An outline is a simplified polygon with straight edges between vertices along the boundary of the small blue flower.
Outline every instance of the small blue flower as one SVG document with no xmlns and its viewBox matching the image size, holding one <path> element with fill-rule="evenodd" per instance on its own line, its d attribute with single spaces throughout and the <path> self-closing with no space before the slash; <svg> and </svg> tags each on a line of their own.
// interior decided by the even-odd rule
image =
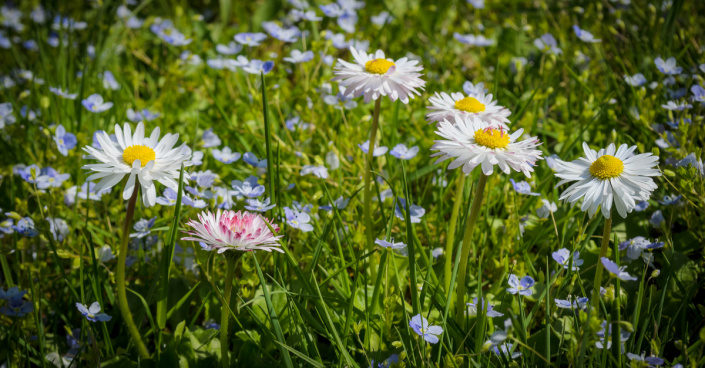
<svg viewBox="0 0 705 368">
<path fill-rule="evenodd" d="M 573 25 L 573 29 L 577 37 L 584 42 L 591 43 L 600 43 L 602 39 L 595 39 L 593 35 L 589 32 L 581 29 L 578 25 Z"/>
<path fill-rule="evenodd" d="M 692 99 L 695 101 L 705 103 L 705 88 L 699 85 L 694 85 L 692 86 L 691 87 L 691 92 L 693 95 Z"/>
<path fill-rule="evenodd" d="M 573 258 L 571 259 L 569 249 L 563 248 L 557 251 L 552 253 L 553 259 L 566 269 L 572 268 L 572 271 L 578 271 L 580 266 L 583 264 L 583 260 L 579 258 L 579 251 L 575 251 L 573 254 Z"/>
<path fill-rule="evenodd" d="M 296 42 L 301 35 L 301 31 L 297 27 L 283 28 L 277 24 L 271 21 L 269 22 L 263 22 L 262 27 L 273 37 L 281 41 L 291 43 Z"/>
<path fill-rule="evenodd" d="M 564 300 L 558 299 L 554 299 L 557 307 L 567 309 L 582 309 L 586 307 L 589 299 L 586 297 L 581 297 L 571 301 L 570 299 Z"/>
<path fill-rule="evenodd" d="M 259 46 L 261 42 L 267 38 L 267 35 L 263 33 L 252 33 L 246 32 L 244 33 L 239 33 L 234 36 L 234 40 L 239 43 L 244 45 L 251 46 Z"/>
<path fill-rule="evenodd" d="M 537 193 L 531 192 L 531 188 L 530 184 L 525 181 L 515 182 L 514 179 L 510 179 L 511 182 L 514 189 L 517 193 L 527 195 L 534 196 L 538 196 L 541 194 Z"/>
<path fill-rule="evenodd" d="M 66 132 L 65 128 L 60 124 L 56 129 L 54 137 L 54 141 L 56 142 L 59 152 L 64 156 L 68 156 L 68 151 L 74 149 L 77 143 L 76 135 Z"/>
<path fill-rule="evenodd" d="M 55 240 L 61 243 L 70 232 L 70 229 L 67 222 L 61 218 L 57 218 L 47 217 L 46 219 L 50 225 L 50 232 Z"/>
<path fill-rule="evenodd" d="M 648 208 L 649 204 L 647 201 L 641 201 L 635 205 L 635 211 L 637 212 L 641 212 Z"/>
<path fill-rule="evenodd" d="M 243 46 L 240 44 L 236 43 L 232 41 L 227 45 L 220 44 L 216 45 L 216 51 L 221 54 L 226 55 L 234 55 L 238 53 L 242 50 Z"/>
<path fill-rule="evenodd" d="M 413 330 L 416 333 L 420 336 L 426 341 L 432 344 L 436 344 L 439 340 L 438 336 L 440 336 L 443 332 L 443 328 L 440 326 L 430 325 L 427 319 L 420 314 L 416 314 L 418 315 L 412 317 L 409 323 L 409 325 Z"/>
<path fill-rule="evenodd" d="M 637 366 L 642 366 L 653 367 L 660 366 L 664 364 L 664 360 L 660 358 L 651 356 L 650 357 L 646 357 L 644 352 L 640 355 L 629 353 L 626 354 L 629 359 L 636 362 L 642 362 L 637 364 Z"/>
<path fill-rule="evenodd" d="M 532 288 L 535 283 L 534 279 L 529 276 L 524 276 L 520 281 L 515 274 L 511 274 L 508 282 L 510 287 L 506 289 L 509 293 L 513 294 L 517 294 L 525 296 L 531 296 L 533 292 Z"/>
<path fill-rule="evenodd" d="M 410 219 L 411 223 L 421 223 L 421 218 L 425 215 L 425 210 L 423 207 L 411 204 L 409 208 Z M 403 198 L 398 198 L 395 209 L 395 216 L 401 220 L 405 220 L 406 204 L 406 200 Z"/>
<path fill-rule="evenodd" d="M 98 113 L 106 111 L 113 106 L 113 102 L 104 102 L 103 97 L 98 94 L 92 94 L 87 98 L 82 101 L 83 106 L 89 111 L 94 113 Z"/>
<path fill-rule="evenodd" d="M 675 58 L 671 57 L 664 61 L 661 57 L 657 57 L 654 62 L 658 70 L 662 73 L 666 75 L 679 75 L 682 71 L 682 67 L 678 67 Z"/>
<path fill-rule="evenodd" d="M 220 146 L 221 142 L 217 134 L 214 133 L 212 128 L 208 128 L 210 129 L 205 130 L 202 137 L 203 147 L 205 148 L 209 148 L 216 147 Z"/>
<path fill-rule="evenodd" d="M 28 217 L 24 217 L 17 221 L 17 225 L 13 225 L 13 228 L 16 232 L 28 237 L 33 237 L 39 234 L 38 230 L 35 227 L 35 225 L 32 219 Z"/>
<path fill-rule="evenodd" d="M 299 212 L 292 209 L 288 207 L 284 207 L 286 219 L 287 224 L 292 227 L 300 230 L 304 232 L 308 232 L 313 231 L 313 226 L 309 223 L 311 219 L 309 214 L 305 212 Z"/>
<path fill-rule="evenodd" d="M 406 243 L 400 242 L 394 242 L 393 238 L 388 241 L 383 239 L 377 239 L 375 240 L 375 244 L 379 245 L 384 248 L 398 249 L 402 249 L 407 247 Z"/>
<path fill-rule="evenodd" d="M 562 54 L 562 50 L 557 47 L 557 42 L 554 36 L 549 33 L 545 33 L 541 37 L 534 40 L 534 44 L 537 48 L 543 52 L 547 52 L 556 55 Z"/>
<path fill-rule="evenodd" d="M 164 41 L 174 46 L 183 46 L 187 45 L 191 43 L 192 39 L 187 39 L 184 34 L 183 34 L 174 28 L 173 23 L 169 20 L 164 20 L 157 18 L 150 28 L 152 32 L 156 34 L 160 38 Z"/>
<path fill-rule="evenodd" d="M 291 131 L 295 131 L 298 127 L 304 130 L 308 129 L 310 125 L 307 123 L 302 121 L 300 117 L 299 116 L 295 116 L 291 118 L 286 120 L 285 123 L 286 128 Z"/>
<path fill-rule="evenodd" d="M 62 183 L 70 178 L 70 174 L 61 174 L 51 167 L 48 167 L 41 170 L 40 175 L 36 179 L 36 184 L 38 189 L 47 189 L 51 187 L 56 188 L 61 187 Z"/>
<path fill-rule="evenodd" d="M 243 161 L 252 166 L 258 168 L 266 168 L 267 166 L 267 159 L 258 159 L 256 155 L 254 153 L 250 152 L 246 152 L 243 156 Z"/>
<path fill-rule="evenodd" d="M 177 198 L 178 197 L 177 193 L 174 189 L 170 188 L 167 187 L 164 191 L 162 196 L 158 196 L 156 199 L 156 203 L 166 206 L 172 206 L 176 204 Z"/>
<path fill-rule="evenodd" d="M 51 92 L 63 98 L 73 100 L 77 97 L 77 94 L 72 94 L 67 91 L 62 90 L 59 86 L 59 88 L 53 87 L 49 87 L 50 92 Z"/>
<path fill-rule="evenodd" d="M 10 125 L 16 122 L 16 117 L 12 114 L 13 109 L 12 104 L 8 102 L 0 103 L 0 129 L 3 129 L 6 125 Z"/>
<path fill-rule="evenodd" d="M 110 71 L 105 71 L 102 75 L 102 80 L 104 88 L 111 90 L 117 90 L 121 87 L 119 83 L 115 78 L 112 72 Z"/>
<path fill-rule="evenodd" d="M 293 50 L 292 50 L 289 57 L 284 57 L 283 60 L 288 62 L 295 63 L 299 63 L 311 61 L 314 57 L 314 55 L 313 51 L 307 51 L 302 53 L 301 51 L 295 49 Z"/>
<path fill-rule="evenodd" d="M 500 355 L 504 355 L 510 357 L 511 359 L 515 359 L 521 356 L 521 352 L 515 350 L 515 351 L 510 354 L 512 350 L 513 346 L 513 344 L 509 343 L 504 343 L 504 344 L 497 346 L 493 346 L 492 349 L 493 353 L 498 356 Z"/>
<path fill-rule="evenodd" d="M 159 112 L 155 113 L 148 110 L 149 109 L 144 109 L 140 111 L 136 111 L 128 107 L 127 114 L 128 120 L 135 122 L 150 121 L 154 120 L 160 116 Z"/>
<path fill-rule="evenodd" d="M 6 291 L 2 288 L 0 288 L 0 299 L 7 301 L 6 305 L 0 308 L 0 313 L 12 317 L 22 317 L 34 310 L 33 302 L 28 301 L 23 298 L 27 291 L 20 291 L 16 285 L 15 287 L 10 288 Z"/>
<path fill-rule="evenodd" d="M 468 306 L 468 316 L 476 316 L 478 311 L 477 308 L 479 304 L 484 310 L 485 315 L 488 317 L 499 317 L 503 316 L 503 314 L 494 310 L 494 306 L 489 303 L 486 299 L 485 301 L 483 297 L 478 305 L 478 299 L 473 297 L 473 302 L 465 304 Z"/>
<path fill-rule="evenodd" d="M 86 307 L 85 305 L 80 303 L 76 303 L 76 306 L 80 313 L 85 316 L 88 321 L 95 322 L 104 322 L 111 321 L 112 317 L 104 313 L 100 313 L 101 309 L 101 305 L 97 302 L 92 303 L 90 307 Z"/>
<path fill-rule="evenodd" d="M 255 74 L 259 75 L 260 73 L 267 74 L 272 70 L 274 66 L 274 62 L 270 60 L 265 62 L 257 59 L 251 59 L 248 64 L 242 67 L 243 71 L 244 71 L 250 74 Z"/>
<path fill-rule="evenodd" d="M 312 174 L 322 179 L 326 179 L 330 176 L 329 175 L 327 168 L 323 166 L 306 165 L 305 164 L 300 172 L 300 176 L 303 176 L 308 174 Z"/>
<path fill-rule="evenodd" d="M 244 182 L 239 180 L 233 180 L 231 183 L 232 188 L 235 190 L 236 194 L 250 198 L 255 198 L 263 195 L 265 191 L 265 186 L 258 184 L 258 179 L 254 176 L 249 176 Z"/>
<path fill-rule="evenodd" d="M 247 210 L 259 212 L 263 213 L 275 207 L 275 204 L 270 204 L 270 198 L 266 198 L 263 202 L 257 199 L 246 199 L 247 204 L 248 205 L 244 206 Z"/>
<path fill-rule="evenodd" d="M 653 227 L 660 227 L 661 225 L 665 220 L 665 219 L 662 214 L 661 210 L 656 210 L 652 215 L 649 221 Z"/>
<path fill-rule="evenodd" d="M 130 234 L 130 238 L 136 238 L 141 239 L 151 234 L 151 229 L 154 225 L 156 220 L 156 216 L 148 220 L 146 219 L 141 219 L 134 224 L 133 229 L 137 232 Z"/>
<path fill-rule="evenodd" d="M 625 82 L 631 86 L 634 87 L 638 87 L 643 85 L 648 82 L 642 73 L 637 73 L 632 76 L 624 75 Z"/>
<path fill-rule="evenodd" d="M 626 249 L 627 251 L 626 259 L 631 260 L 635 260 L 639 258 L 642 254 L 644 250 L 651 249 L 655 249 L 660 248 L 664 246 L 664 242 L 653 242 L 641 236 L 636 237 L 620 243 L 619 246 L 619 250 L 621 251 Z"/>
<path fill-rule="evenodd" d="M 615 263 L 605 257 L 601 257 L 601 261 L 606 270 L 621 280 L 626 281 L 634 281 L 638 279 L 637 277 L 632 277 L 629 273 L 625 272 L 626 266 L 622 266 L 620 267 Z"/>
<path fill-rule="evenodd" d="M 682 200 L 682 195 L 675 196 L 669 195 L 665 195 L 662 200 L 659 200 L 659 203 L 669 206 L 673 205 L 673 206 L 681 204 L 680 203 L 681 198 Z"/>
<path fill-rule="evenodd" d="M 419 150 L 419 146 L 414 146 L 410 148 L 403 144 L 397 144 L 390 152 L 391 155 L 399 159 L 406 160 L 410 160 L 414 158 L 418 154 Z"/>
<path fill-rule="evenodd" d="M 290 13 L 290 14 L 295 21 L 297 21 L 304 20 L 313 22 L 322 20 L 322 18 L 317 16 L 314 10 L 303 11 L 298 9 L 293 9 Z"/>
<path fill-rule="evenodd" d="M 224 147 L 222 150 L 218 149 L 213 149 L 212 153 L 214 158 L 219 161 L 225 164 L 229 164 L 235 162 L 240 159 L 241 155 L 239 152 L 234 152 L 228 147 Z"/>
</svg>

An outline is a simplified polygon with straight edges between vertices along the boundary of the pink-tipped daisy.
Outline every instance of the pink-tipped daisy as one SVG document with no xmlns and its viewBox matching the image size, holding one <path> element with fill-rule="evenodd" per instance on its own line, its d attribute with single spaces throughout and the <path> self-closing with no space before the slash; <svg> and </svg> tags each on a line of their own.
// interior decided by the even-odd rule
<svg viewBox="0 0 705 368">
<path fill-rule="evenodd" d="M 209 250 L 217 250 L 218 254 L 228 250 L 245 251 L 263 250 L 269 252 L 273 251 L 283 252 L 278 241 L 282 236 L 277 236 L 269 229 L 267 222 L 276 233 L 279 229 L 278 225 L 259 214 L 254 213 L 228 210 L 224 211 L 218 210 L 216 214 L 206 211 L 198 214 L 199 221 L 191 220 L 186 224 L 195 230 L 185 232 L 191 236 L 181 239 L 201 242 L 204 249 Z"/>
</svg>

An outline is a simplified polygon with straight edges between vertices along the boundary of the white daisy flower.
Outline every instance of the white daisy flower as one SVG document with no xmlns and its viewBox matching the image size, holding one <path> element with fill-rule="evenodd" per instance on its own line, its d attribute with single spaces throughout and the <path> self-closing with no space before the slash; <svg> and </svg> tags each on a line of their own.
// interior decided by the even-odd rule
<svg viewBox="0 0 705 368">
<path fill-rule="evenodd" d="M 156 189 L 153 181 L 157 181 L 168 187 L 178 191 L 178 183 L 179 171 L 182 163 L 186 166 L 190 166 L 188 151 L 183 149 L 184 145 L 173 148 L 178 139 L 179 134 L 167 134 L 159 141 L 160 129 L 156 127 L 149 138 L 145 138 L 144 124 L 140 121 L 133 135 L 129 124 L 125 123 L 122 130 L 118 124 L 115 125 L 115 133 L 117 140 L 117 144 L 112 143 L 109 135 L 103 131 L 96 134 L 96 138 L 100 144 L 100 148 L 89 146 L 82 148 L 89 154 L 87 158 L 100 161 L 100 163 L 83 165 L 83 168 L 95 172 L 88 177 L 87 181 L 101 179 L 99 183 L 95 185 L 95 192 L 111 188 L 117 184 L 128 174 L 128 179 L 123 192 L 123 197 L 126 201 L 131 197 L 137 183 L 141 184 L 143 204 L 147 207 L 152 207 L 156 202 Z"/>
<path fill-rule="evenodd" d="M 580 199 L 584 199 L 580 210 L 587 211 L 591 218 L 601 205 L 601 211 L 605 218 L 610 218 L 611 210 L 613 203 L 621 217 L 625 218 L 635 207 L 636 203 L 648 200 L 651 194 L 657 187 L 651 177 L 660 176 L 660 171 L 656 168 L 659 158 L 649 153 L 633 155 L 636 146 L 628 147 L 625 143 L 615 150 L 615 144 L 610 144 L 607 149 L 593 150 L 586 143 L 582 143 L 585 156 L 571 162 L 556 160 L 556 176 L 562 179 L 556 186 L 575 181 L 559 198 L 574 204 Z"/>
<path fill-rule="evenodd" d="M 474 94 L 467 96 L 459 92 L 448 94 L 444 92 L 438 93 L 428 99 L 432 106 L 427 107 L 431 112 L 426 115 L 428 122 L 440 122 L 444 120 L 450 120 L 455 116 L 459 116 L 465 119 L 472 116 L 477 117 L 481 120 L 491 125 L 508 129 L 508 116 L 512 113 L 508 109 L 497 104 L 492 94 L 486 94 L 481 90 L 476 90 Z"/>
<path fill-rule="evenodd" d="M 417 73 L 423 69 L 416 60 L 410 60 L 406 57 L 396 60 L 386 59 L 383 51 L 377 50 L 375 54 L 368 54 L 350 47 L 355 63 L 351 63 L 338 59 L 341 66 L 335 66 L 335 76 L 331 81 L 340 81 L 340 85 L 346 87 L 344 95 L 358 97 L 363 95 L 366 103 L 386 95 L 393 101 L 400 100 L 406 104 L 415 97 L 414 94 L 420 95 L 417 88 L 423 89 L 426 82 L 419 78 L 423 74 Z"/>
<path fill-rule="evenodd" d="M 500 127 L 494 127 L 475 116 L 471 116 L 466 119 L 456 116 L 453 124 L 447 120 L 440 121 L 436 133 L 446 139 L 436 140 L 431 150 L 440 150 L 431 157 L 440 156 L 436 164 L 450 158 L 456 158 L 453 162 L 449 164 L 448 169 L 454 169 L 461 166 L 464 173 L 470 174 L 477 166 L 481 166 L 482 172 L 486 175 L 491 175 L 496 164 L 504 173 L 509 174 L 511 169 L 523 173 L 529 178 L 537 160 L 542 159 L 540 150 L 533 149 L 542 144 L 535 136 L 522 141 L 516 141 L 523 133 L 523 128 L 511 134 Z"/>
</svg>

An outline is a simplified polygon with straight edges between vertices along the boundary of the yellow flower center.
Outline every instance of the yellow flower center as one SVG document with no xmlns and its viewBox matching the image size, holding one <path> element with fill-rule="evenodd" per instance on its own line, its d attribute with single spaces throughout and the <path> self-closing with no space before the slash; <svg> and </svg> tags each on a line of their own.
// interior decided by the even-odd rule
<svg viewBox="0 0 705 368">
<path fill-rule="evenodd" d="M 131 166 L 135 160 L 139 159 L 142 167 L 143 167 L 150 161 L 154 160 L 156 156 L 155 152 L 152 148 L 142 145 L 133 145 L 126 148 L 123 153 L 123 160 L 126 164 Z"/>
<path fill-rule="evenodd" d="M 478 101 L 476 98 L 469 96 L 455 102 L 455 108 L 463 111 L 473 113 L 477 113 L 485 111 L 485 105 Z"/>
<path fill-rule="evenodd" d="M 591 165 L 589 169 L 591 174 L 595 177 L 603 180 L 612 178 L 617 177 L 622 173 L 624 169 L 624 165 L 622 161 L 614 156 L 608 155 L 604 155 L 595 160 Z"/>
<path fill-rule="evenodd" d="M 376 59 L 368 61 L 365 65 L 366 72 L 382 75 L 386 74 L 389 68 L 396 65 L 394 63 L 385 59 Z"/>
<path fill-rule="evenodd" d="M 486 147 L 494 149 L 499 148 L 503 148 L 507 147 L 510 142 L 510 138 L 508 133 L 494 129 L 488 128 L 486 129 L 480 129 L 474 132 L 474 136 L 475 142 L 479 144 Z"/>
</svg>

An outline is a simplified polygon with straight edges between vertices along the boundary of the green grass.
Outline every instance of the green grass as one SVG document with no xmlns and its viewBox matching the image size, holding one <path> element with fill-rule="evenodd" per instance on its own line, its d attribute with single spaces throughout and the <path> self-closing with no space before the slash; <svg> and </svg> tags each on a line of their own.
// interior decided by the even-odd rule
<svg viewBox="0 0 705 368">
<path fill-rule="evenodd" d="M 129 29 L 117 15 L 118 1 L 45 4 L 47 10 L 86 22 L 85 30 L 57 32 L 68 41 L 52 48 L 52 17 L 40 24 L 25 16 L 21 33 L 3 26 L 6 38 L 35 39 L 38 49 L 32 52 L 16 42 L 0 50 L 0 76 L 10 76 L 17 84 L 0 86 L 0 103 L 10 103 L 16 122 L 0 129 L 0 207 L 6 219 L 32 218 L 40 234 L 30 238 L 15 232 L 0 235 L 1 288 L 17 286 L 34 309 L 23 318 L 0 314 L 0 361 L 9 367 L 54 365 L 44 357 L 51 353 L 73 355 L 71 366 L 214 366 L 221 362 L 220 335 L 210 326 L 228 312 L 230 365 L 240 367 L 368 367 L 398 353 L 400 366 L 495 367 L 515 366 L 616 367 L 632 363 L 625 353 L 644 353 L 689 367 L 704 366 L 703 249 L 705 242 L 705 189 L 702 173 L 692 166 L 672 166 L 693 152 L 701 160 L 705 134 L 702 103 L 690 101 L 692 85 L 703 85 L 704 6 L 696 1 L 634 1 L 626 7 L 611 1 L 487 1 L 483 10 L 462 1 L 390 1 L 368 1 L 358 12 L 357 32 L 346 35 L 332 18 L 323 16 L 318 6 L 328 2 L 309 1 L 323 21 L 295 23 L 309 34 L 292 44 L 269 37 L 258 47 L 244 47 L 239 55 L 276 62 L 273 71 L 265 75 L 208 68 L 206 60 L 216 57 L 215 44 L 227 44 L 238 32 L 260 32 L 262 21 L 281 20 L 293 7 L 285 1 L 229 2 L 146 1 L 130 9 L 146 23 L 139 29 Z M 208 169 L 220 176 L 214 185 L 230 188 L 230 182 L 256 175 L 275 207 L 264 214 L 280 226 L 282 253 L 253 252 L 238 259 L 230 303 L 224 306 L 226 257 L 179 238 L 200 210 L 184 205 L 180 195 L 175 207 L 136 205 L 135 220 L 157 218 L 151 233 L 158 242 L 136 241 L 127 255 L 135 262 L 127 268 L 127 303 L 151 358 L 141 358 L 119 310 L 116 283 L 117 259 L 106 260 L 100 248 L 107 246 L 117 258 L 126 205 L 122 197 L 124 181 L 98 200 L 81 199 L 78 192 L 87 177 L 83 147 L 91 144 L 94 131 L 114 132 L 114 125 L 125 123 L 127 109 L 159 111 L 161 117 L 145 124 L 148 132 L 159 125 L 162 133 L 179 133 L 179 142 L 204 152 L 202 166 L 183 168 L 183 176 Z M 425 121 L 429 97 L 436 92 L 459 92 L 466 80 L 484 83 L 500 104 L 512 110 L 510 128 L 541 139 L 544 158 L 554 154 L 567 161 L 579 158 L 585 141 L 593 148 L 625 143 L 659 155 L 662 175 L 645 211 L 614 218 L 606 254 L 639 280 L 622 282 L 605 271 L 601 285 L 608 291 L 597 307 L 577 313 L 557 307 L 553 300 L 592 295 L 604 220 L 557 201 L 563 189 L 545 160 L 538 163 L 530 180 L 519 173 L 490 175 L 470 244 L 467 272 L 460 276 L 461 244 L 480 175 L 477 169 L 461 182 L 460 173 L 430 158 L 436 128 Z M 331 32 L 370 42 L 370 52 L 380 48 L 391 58 L 417 57 L 424 69 L 425 90 L 408 104 L 381 99 L 378 143 L 391 149 L 398 143 L 421 148 L 414 160 L 400 161 L 388 153 L 371 161 L 372 180 L 372 236 L 407 243 L 405 253 L 367 245 L 363 198 L 366 155 L 357 146 L 369 138 L 375 106 L 358 98 L 353 110 L 325 104 L 323 91 L 333 77 L 333 68 L 322 61 L 320 53 L 350 61 L 350 52 L 336 49 L 326 35 Z M 267 169 L 255 169 L 241 160 L 227 165 L 216 160 L 200 138 L 211 127 L 226 147 L 268 159 Z M 17 164 L 47 166 L 72 176 L 59 187 L 42 191 L 12 172 Z M 638 235 L 666 243 L 652 252 L 654 269 L 637 259 L 629 263 L 617 245 Z M 170 46 L 148 29 L 157 17 L 168 19 L 193 42 L 185 46 Z M 310 233 L 285 224 L 284 209 L 296 202 L 312 205 Z M 503 317 L 491 317 L 480 307 L 477 316 L 455 320 L 455 303 L 471 302 L 474 297 L 487 299 Z M 417 313 L 444 329 L 437 344 L 426 343 L 408 324 Z M 674 56 L 685 72 L 669 86 L 652 61 Z M 579 252 L 584 262 L 579 271 L 564 269 L 550 257 L 560 247 Z M 535 278 L 532 296 L 518 297 L 506 291 L 510 274 Z M 57 123 L 77 136 L 78 146 L 61 156 L 53 139 Z M 97 300 L 112 321 L 91 323 L 76 310 L 75 303 L 90 304 Z M 80 101 L 96 92 L 115 105 L 101 114 L 87 111 Z M 453 33 L 483 35 L 496 41 L 493 47 L 471 47 L 454 40 Z M 518 357 L 492 353 L 488 341 L 502 330 Z M 540 52 L 532 42 L 548 31 L 557 39 L 562 55 Z M 395 217 L 396 196 L 425 209 L 421 222 L 414 223 L 408 210 Z M 682 88 L 693 108 L 672 112 L 662 108 Z M 602 320 L 612 326 L 612 349 L 595 348 Z M 314 60 L 297 65 L 282 60 L 292 49 L 314 51 Z M 66 220 L 69 230 L 62 240 L 52 236 L 47 216 Z M 558 210 L 545 220 L 535 215 L 543 198 L 558 203 Z M 603 40 L 595 45 L 578 40 L 571 27 L 576 24 Z M 528 181 L 540 197 L 515 193 L 509 179 Z M 299 174 L 305 165 L 328 166 L 328 179 Z M 106 90 L 99 74 L 111 70 L 121 88 Z M 642 72 L 648 85 L 632 88 L 622 77 Z M 370 17 L 387 10 L 395 18 L 381 27 L 371 23 Z M 677 143 L 660 149 L 655 141 L 669 138 L 654 125 L 663 125 Z M 351 200 L 345 209 L 319 210 L 342 196 Z M 311 126 L 288 131 L 285 122 L 296 116 Z M 73 101 L 48 91 L 51 85 L 79 95 Z M 186 49 L 204 61 L 194 66 L 179 58 Z M 71 350 L 66 336 L 75 328 L 82 348 Z M 683 195 L 679 206 L 659 204 L 664 195 Z M 658 227 L 648 221 L 658 209 L 666 220 Z M 32 121 L 18 114 L 24 105 L 38 114 Z M 620 352 L 618 331 L 631 333 Z M 335 169 L 326 158 L 331 151 L 340 159 Z M 466 295 L 457 295 L 458 280 L 465 280 Z M 32 71 L 33 79 L 23 80 L 18 69 Z M 18 2 L 27 15 L 35 2 Z M 666 121 L 692 120 L 671 129 Z M 235 199 L 233 210 L 244 210 L 245 201 Z M 389 188 L 393 197 L 379 201 Z M 218 203 L 206 199 L 209 211 Z"/>
</svg>

